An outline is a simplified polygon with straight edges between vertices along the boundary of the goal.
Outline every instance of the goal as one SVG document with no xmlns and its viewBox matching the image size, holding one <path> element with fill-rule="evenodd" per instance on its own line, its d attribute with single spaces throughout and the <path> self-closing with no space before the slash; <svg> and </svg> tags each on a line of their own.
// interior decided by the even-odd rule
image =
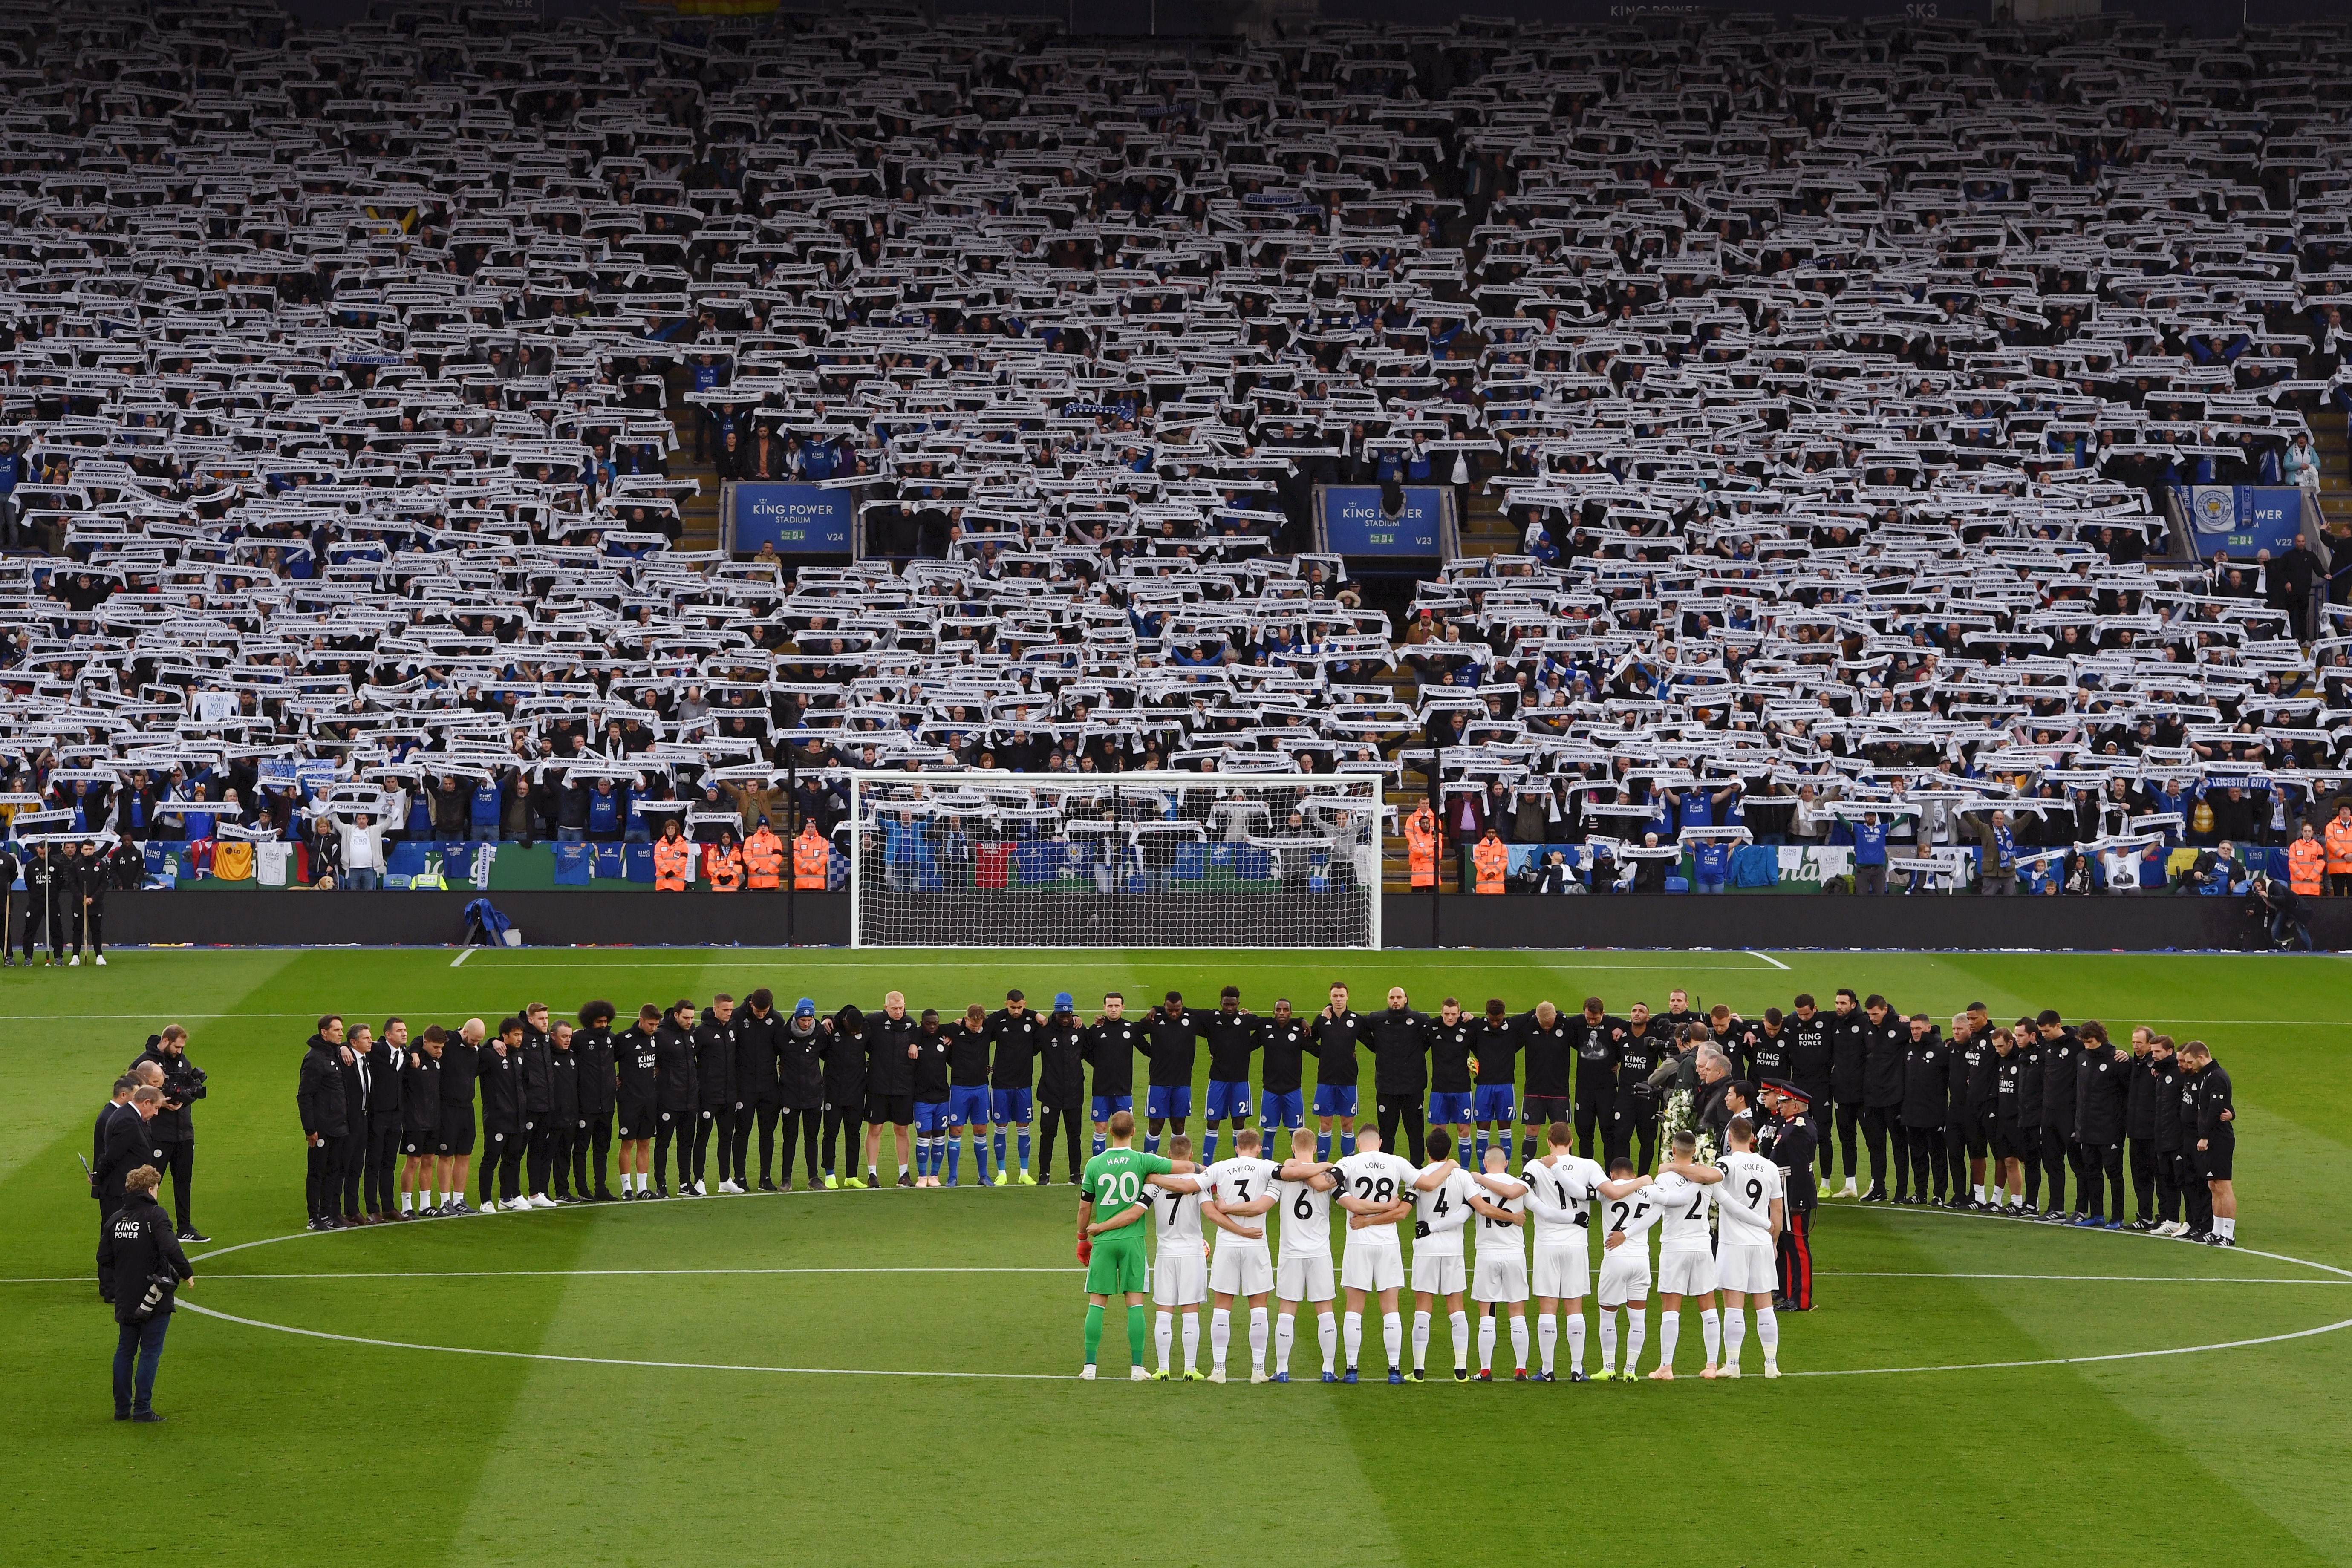
<svg viewBox="0 0 2352 1568">
<path fill-rule="evenodd" d="M 1380 856 L 1383 810 L 1381 773 L 1141 773 L 1108 777 L 970 771 L 916 773 L 863 770 L 852 774 L 847 833 L 854 946 L 1169 946 L 1364 948 L 1381 946 Z"/>
</svg>

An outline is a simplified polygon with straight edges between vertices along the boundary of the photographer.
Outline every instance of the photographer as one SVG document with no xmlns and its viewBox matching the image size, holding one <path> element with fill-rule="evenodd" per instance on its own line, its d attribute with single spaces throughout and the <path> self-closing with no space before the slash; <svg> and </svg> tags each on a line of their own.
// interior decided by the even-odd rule
<svg viewBox="0 0 2352 1568">
<path fill-rule="evenodd" d="M 205 1242 L 210 1239 L 195 1230 L 191 1218 L 191 1188 L 194 1157 L 193 1102 L 206 1095 L 206 1074 L 185 1057 L 186 1030 L 173 1023 L 152 1038 L 132 1066 L 153 1061 L 163 1073 L 162 1109 L 152 1126 L 153 1139 L 173 1188 L 177 1239 L 183 1242 Z"/>
<path fill-rule="evenodd" d="M 162 1179 L 153 1166 L 142 1165 L 122 1175 L 123 1201 L 111 1214 L 101 1239 L 98 1259 L 101 1292 L 113 1306 L 119 1338 L 113 1366 L 114 1418 L 151 1424 L 165 1419 L 152 1409 L 152 1395 L 177 1291 L 194 1279 L 194 1270 L 154 1197 Z"/>
<path fill-rule="evenodd" d="M 2253 880 L 2249 911 L 2266 925 L 2270 946 L 2283 952 L 2295 947 L 2309 953 L 2315 947 L 2303 899 L 2290 885 L 2258 873 Z"/>
</svg>

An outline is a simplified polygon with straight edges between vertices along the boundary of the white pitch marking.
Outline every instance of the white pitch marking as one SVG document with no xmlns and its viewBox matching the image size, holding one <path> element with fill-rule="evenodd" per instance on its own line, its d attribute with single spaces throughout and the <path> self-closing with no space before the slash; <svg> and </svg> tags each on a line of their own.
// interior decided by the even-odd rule
<svg viewBox="0 0 2352 1568">
<path fill-rule="evenodd" d="M 479 949 L 468 946 L 460 950 L 457 957 L 451 961 L 449 967 L 454 969 L 461 967 Z"/>
<path fill-rule="evenodd" d="M 273 1323 L 236 1316 L 181 1300 L 177 1308 L 231 1323 L 331 1341 L 371 1346 L 545 1362 L 655 1369 L 707 1370 L 796 1375 L 959 1379 L 1069 1381 L 1064 1375 L 1011 1373 L 810 1367 L 699 1363 L 566 1355 L 553 1353 L 509 1351 L 473 1347 L 425 1344 L 343 1334 Z"/>
<path fill-rule="evenodd" d="M 214 1273 L 204 1276 L 206 1283 L 240 1281 L 343 1281 L 364 1280 L 728 1276 L 994 1274 L 1083 1275 L 1082 1269 L 1057 1267 L 942 1267 L 660 1269 L 541 1270 L 316 1271 L 256 1273 Z M 1817 1278 L 1928 1279 L 1940 1281 L 2315 1286 L 2335 1288 L 2352 1286 L 2352 1280 L 2276 1277 L 2204 1277 L 1913 1272 L 1819 1270 Z M 0 1278 L 0 1284 L 87 1284 L 87 1276 Z"/>
<path fill-rule="evenodd" d="M 1759 951 L 1748 950 L 1748 956 L 1758 958 L 1778 970 L 1788 971 L 1792 967 Z"/>
<path fill-rule="evenodd" d="M 2308 1285 L 2340 1288 L 2352 1284 L 2352 1280 L 2276 1277 L 2118 1276 L 2102 1275 L 1974 1273 L 1947 1273 L 1932 1271 L 1886 1271 L 1816 1270 L 1817 1277 L 1896 1279 L 1926 1279 L 1960 1281 L 2077 1282 L 2137 1282 L 2180 1284 Z"/>
<path fill-rule="evenodd" d="M 226 1281 L 363 1280 L 703 1276 L 965 1274 L 1010 1274 L 1082 1275 L 1086 1270 L 1075 1268 L 949 1267 L 927 1268 L 755 1268 L 509 1270 L 388 1271 L 333 1271 L 261 1273 L 218 1273 L 204 1275 L 206 1283 Z M 0 1278 L 0 1284 L 37 1283 L 88 1283 L 82 1276 L 48 1279 Z"/>
<path fill-rule="evenodd" d="M 2010 1369 L 2082 1364 L 2190 1354 L 2211 1351 L 2246 1348 L 2321 1335 L 2352 1327 L 2352 1318 L 2328 1324 L 2274 1335 L 2181 1347 L 2095 1355 L 1989 1363 L 1894 1367 L 1799 1370 L 1784 1373 L 1783 1376 L 1828 1377 L 1885 1374 L 1935 1373 Z"/>
<path fill-rule="evenodd" d="M 797 1375 L 981 1380 L 1065 1381 L 1064 1375 L 1050 1374 L 815 1367 L 642 1360 L 420 1343 L 345 1334 L 258 1321 L 224 1312 L 182 1299 L 178 1308 L 224 1322 L 317 1339 L 376 1347 L 566 1364 L 657 1369 L 706 1370 Z M 2210 1351 L 2246 1348 L 2321 1335 L 2352 1327 L 2352 1318 L 2326 1325 L 2268 1336 L 2189 1346 L 2085 1356 L 1943 1365 L 1806 1370 L 1790 1371 L 1787 1376 L 1839 1376 L 2032 1368 L 2182 1355 Z"/>
<path fill-rule="evenodd" d="M 184 1300 L 177 1304 L 198 1314 L 237 1324 L 323 1340 L 380 1347 L 567 1364 L 680 1370 L 750 1371 L 785 1375 L 868 1376 L 977 1380 L 1062 1381 L 1064 1375 L 985 1372 L 932 1372 L 889 1369 L 825 1368 L 652 1361 L 416 1343 L 342 1334 L 235 1316 Z M 1892 1367 L 1793 1370 L 1784 1375 L 1822 1377 L 2035 1368 L 2166 1357 L 2284 1343 L 2352 1328 L 2352 1318 L 2316 1327 L 2266 1336 L 2189 1346 L 2076 1357 L 2055 1357 L 2005 1362 Z M 2245 1253 L 2352 1280 L 2352 1270 L 2259 1249 L 2238 1249 Z M 259 1239 L 199 1255 L 206 1258 L 318 1233 L 305 1231 Z M 2209 1279 L 2159 1280 L 2165 1283 L 2215 1282 Z M 2158 1239 L 2136 1233 L 2121 1233 L 2145 1241 Z M 1952 1219 L 1994 1216 L 1946 1215 Z M 1930 1276 L 1963 1280 L 1969 1276 Z"/>
</svg>

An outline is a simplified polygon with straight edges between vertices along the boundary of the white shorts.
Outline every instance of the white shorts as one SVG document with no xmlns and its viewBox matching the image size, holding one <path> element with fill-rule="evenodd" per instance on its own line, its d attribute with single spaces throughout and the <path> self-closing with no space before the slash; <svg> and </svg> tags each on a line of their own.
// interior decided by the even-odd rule
<svg viewBox="0 0 2352 1568">
<path fill-rule="evenodd" d="M 1460 1253 L 1435 1253 L 1417 1249 L 1412 1260 L 1412 1287 L 1415 1292 L 1449 1296 L 1463 1291 L 1465 1287 L 1465 1260 Z"/>
<path fill-rule="evenodd" d="M 1528 1279 L 1526 1257 L 1516 1251 L 1481 1251 L 1473 1275 L 1472 1300 L 1486 1303 L 1523 1303 L 1529 1299 Z"/>
<path fill-rule="evenodd" d="M 1717 1288 L 1726 1291 L 1768 1295 L 1778 1291 L 1776 1252 L 1771 1247 L 1726 1243 L 1721 1246 L 1717 1258 Z"/>
<path fill-rule="evenodd" d="M 1605 1310 L 1622 1306 L 1629 1301 L 1646 1301 L 1651 1292 L 1651 1270 L 1646 1247 L 1631 1239 L 1625 1245 L 1604 1254 L 1598 1282 L 1597 1297 L 1600 1306 Z M 1617 1260 L 1622 1255 L 1626 1260 L 1621 1264 Z"/>
<path fill-rule="evenodd" d="M 1281 1256 L 1276 1272 L 1276 1292 L 1279 1299 L 1287 1301 L 1330 1302 L 1335 1297 L 1333 1264 L 1329 1253 L 1286 1253 Z"/>
<path fill-rule="evenodd" d="M 1206 1301 L 1207 1260 L 1196 1246 L 1160 1250 L 1152 1271 L 1152 1298 L 1156 1305 L 1169 1307 L 1199 1305 Z"/>
<path fill-rule="evenodd" d="M 1680 1296 L 1707 1295 L 1717 1290 L 1716 1259 L 1709 1252 L 1677 1250 L 1662 1254 L 1659 1262 L 1658 1288 L 1661 1293 Z"/>
<path fill-rule="evenodd" d="M 1261 1244 L 1229 1245 L 1220 1242 L 1210 1265 L 1209 1284 L 1212 1293 L 1240 1297 L 1255 1297 L 1273 1290 L 1274 1271 L 1266 1247 Z"/>
<path fill-rule="evenodd" d="M 1542 1299 L 1582 1299 L 1590 1291 L 1590 1260 L 1587 1247 L 1546 1247 L 1538 1245 L 1534 1251 L 1533 1295 Z"/>
<path fill-rule="evenodd" d="M 1384 1291 L 1402 1288 L 1404 1279 L 1401 1249 L 1386 1246 L 1349 1246 L 1345 1250 L 1341 1265 L 1340 1283 L 1345 1289 L 1367 1291 Z"/>
</svg>

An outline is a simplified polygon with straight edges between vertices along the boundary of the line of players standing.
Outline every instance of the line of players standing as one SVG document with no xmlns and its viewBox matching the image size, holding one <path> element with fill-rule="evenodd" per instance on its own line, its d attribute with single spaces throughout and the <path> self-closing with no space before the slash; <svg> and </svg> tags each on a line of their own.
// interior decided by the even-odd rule
<svg viewBox="0 0 2352 1568">
<path fill-rule="evenodd" d="M 1188 1128 L 1199 1046 L 1209 1050 L 1203 1163 L 1214 1162 L 1221 1126 L 1256 1121 L 1265 1134 L 1315 1124 L 1317 1158 L 1356 1127 L 1362 1051 L 1371 1054 L 1378 1125 L 1387 1146 L 1421 1148 L 1428 1124 L 1454 1127 L 1477 1160 L 1524 1125 L 1523 1159 L 1550 1121 L 1573 1122 L 1580 1155 L 1654 1168 L 1664 1097 L 1691 1089 L 1708 1122 L 1729 1119 L 1700 1047 L 1715 1045 L 1743 1105 L 1759 1082 L 1785 1080 L 1809 1101 L 1822 1178 L 1843 1164 L 1843 1197 L 2012 1212 L 2051 1189 L 2042 1218 L 2085 1220 L 2106 1195 L 2122 1224 L 2122 1153 L 2130 1149 L 2142 1224 L 2215 1234 L 2210 1181 L 2228 1177 L 2228 1079 L 2217 1067 L 2098 1072 L 2099 1026 L 2065 1027 L 2054 1012 L 1996 1031 L 1978 1004 L 1954 1020 L 1954 1033 L 1843 988 L 1827 1013 L 1807 994 L 1751 1021 L 1720 1007 L 1697 1014 L 1678 988 L 1659 1014 L 1637 1001 L 1622 1019 L 1592 997 L 1573 1015 L 1544 1003 L 1515 1016 L 1497 999 L 1474 1018 L 1450 999 L 1433 1016 L 1392 988 L 1382 1009 L 1359 1013 L 1337 983 L 1321 1009 L 1303 1019 L 1281 998 L 1269 1016 L 1246 1012 L 1229 985 L 1214 1009 L 1189 1009 L 1178 991 L 1135 1016 L 1114 991 L 1086 1023 L 1066 992 L 1041 1016 L 1015 988 L 998 1010 L 911 1011 L 895 990 L 873 1015 L 847 1006 L 822 1018 L 809 998 L 781 1012 L 768 992 L 646 1008 L 617 1033 L 610 1003 L 588 1003 L 577 1030 L 536 1003 L 489 1032 L 478 1019 L 410 1044 L 368 1036 L 364 1051 L 314 1036 L 304 1070 L 304 1129 L 310 1135 L 314 1225 L 464 1211 L 477 1136 L 484 1140 L 480 1196 L 485 1207 L 669 1197 L 672 1157 L 681 1197 L 718 1191 L 773 1190 L 777 1145 L 787 1191 L 797 1145 L 813 1185 L 881 1186 L 884 1128 L 893 1130 L 898 1185 L 956 1183 L 966 1134 L 984 1185 L 1051 1181 L 1055 1142 L 1066 1138 L 1068 1178 L 1078 1180 L 1082 1113 L 1099 1153 L 1110 1115 L 1133 1107 L 1136 1057 L 1146 1061 L 1145 1148 Z M 617 1130 L 623 1190 L 612 1193 L 605 1172 Z M 2077 1208 L 2063 1206 L 2067 1169 L 2076 1174 Z M 1856 1193 L 1866 1147 L 1870 1185 Z"/>
<path fill-rule="evenodd" d="M 121 874 L 113 857 L 94 841 L 57 845 L 34 840 L 20 862 L 0 846 L 0 890 L 11 889 L 20 874 L 26 884 L 23 893 L 6 894 L 17 906 L 16 946 L 8 946 L 10 923 L 0 921 L 0 965 L 14 965 L 19 948 L 26 967 L 33 964 L 37 950 L 46 947 L 48 964 L 79 966 L 84 947 L 90 949 L 97 966 L 107 966 L 103 946 L 105 895 Z"/>
</svg>

